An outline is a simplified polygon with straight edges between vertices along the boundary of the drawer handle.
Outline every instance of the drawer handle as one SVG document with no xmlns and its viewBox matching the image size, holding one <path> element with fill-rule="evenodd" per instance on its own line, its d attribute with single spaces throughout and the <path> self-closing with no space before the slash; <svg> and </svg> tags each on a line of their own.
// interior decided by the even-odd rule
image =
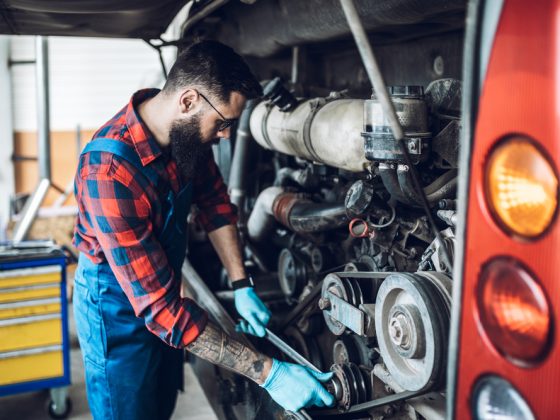
<svg viewBox="0 0 560 420">
<path fill-rule="evenodd" d="M 19 308 L 26 307 L 45 305 L 61 303 L 61 298 L 47 298 L 45 299 L 38 299 L 25 301 L 21 301 L 9 303 L 0 303 L 0 311 L 2 310 Z"/>
<path fill-rule="evenodd" d="M 0 360 L 24 356 L 35 355 L 53 352 L 62 351 L 62 345 L 51 345 L 53 346 L 48 346 L 28 349 L 5 352 L 0 353 Z"/>
<path fill-rule="evenodd" d="M 54 319 L 61 319 L 61 313 L 54 313 L 50 314 L 31 316 L 24 317 L 2 320 L 0 320 L 0 327 L 2 327 L 21 324 L 25 324 L 43 321 Z"/>
<path fill-rule="evenodd" d="M 33 285 L 14 287 L 8 288 L 4 288 L 0 289 L 0 294 L 4 293 L 8 293 L 24 291 L 33 290 L 46 289 L 56 287 L 60 287 L 60 282 L 55 282 L 57 283 L 50 283 Z"/>
<path fill-rule="evenodd" d="M 62 267 L 59 265 L 52 265 L 48 266 L 44 266 L 32 268 L 17 269 L 0 271 L 0 280 L 4 278 L 25 277 L 44 274 L 48 274 L 60 272 L 62 271 Z"/>
</svg>

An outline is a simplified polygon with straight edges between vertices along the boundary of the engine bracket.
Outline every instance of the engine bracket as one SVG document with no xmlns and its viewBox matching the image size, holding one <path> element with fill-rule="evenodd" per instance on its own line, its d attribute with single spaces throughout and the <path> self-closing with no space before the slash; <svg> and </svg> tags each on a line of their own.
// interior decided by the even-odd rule
<svg viewBox="0 0 560 420">
<path fill-rule="evenodd" d="M 339 322 L 352 331 L 361 336 L 365 335 L 366 314 L 359 309 L 335 295 L 328 290 L 326 294 L 322 299 L 323 303 L 327 305 L 323 310 L 334 320 Z"/>
</svg>

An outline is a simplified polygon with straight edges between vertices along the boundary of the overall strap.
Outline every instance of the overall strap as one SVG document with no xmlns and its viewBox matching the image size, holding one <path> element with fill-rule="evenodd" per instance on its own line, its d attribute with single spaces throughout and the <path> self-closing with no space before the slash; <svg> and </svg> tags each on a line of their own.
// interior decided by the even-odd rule
<svg viewBox="0 0 560 420">
<path fill-rule="evenodd" d="M 159 178 L 158 174 L 152 167 L 143 165 L 135 149 L 130 145 L 115 139 L 98 137 L 88 143 L 82 152 L 82 155 L 91 152 L 106 152 L 117 156 L 125 160 L 141 173 L 155 186 Z"/>
</svg>

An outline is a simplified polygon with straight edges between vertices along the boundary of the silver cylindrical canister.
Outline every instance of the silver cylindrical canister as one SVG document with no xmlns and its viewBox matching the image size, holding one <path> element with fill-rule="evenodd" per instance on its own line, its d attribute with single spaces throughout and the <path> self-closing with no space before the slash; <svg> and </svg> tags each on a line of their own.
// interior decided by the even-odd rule
<svg viewBox="0 0 560 420">
<path fill-rule="evenodd" d="M 369 163 L 364 155 L 364 142 L 361 136 L 363 121 L 364 100 L 352 99 L 340 99 L 329 101 L 320 98 L 300 102 L 291 112 L 282 112 L 276 107 L 271 106 L 264 102 L 259 104 L 252 113 L 250 123 L 251 134 L 262 147 L 353 172 L 362 172 Z"/>
</svg>

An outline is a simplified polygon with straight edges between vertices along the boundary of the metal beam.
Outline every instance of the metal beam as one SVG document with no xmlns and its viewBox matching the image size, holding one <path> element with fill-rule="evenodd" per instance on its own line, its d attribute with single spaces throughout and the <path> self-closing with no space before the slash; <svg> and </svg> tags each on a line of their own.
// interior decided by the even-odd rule
<svg viewBox="0 0 560 420">
<path fill-rule="evenodd" d="M 11 157 L 13 153 L 13 131 L 11 77 L 9 64 L 10 50 L 10 36 L 0 36 L 0 142 L 1 146 L 0 151 L 0 197 L 3 197 L 0 201 L 0 241 L 6 240 L 5 236 L 7 224 L 10 217 L 10 206 L 8 197 L 13 197 L 15 186 L 13 164 Z"/>
<path fill-rule="evenodd" d="M 49 96 L 49 67 L 48 44 L 47 38 L 39 35 L 36 39 L 36 88 L 37 110 L 38 155 L 39 161 L 39 173 L 40 179 L 51 179 L 50 133 L 50 119 Z"/>
<path fill-rule="evenodd" d="M 17 243 L 25 239 L 51 184 L 50 128 L 49 95 L 49 77 L 48 42 L 46 37 L 38 36 L 36 40 L 36 73 L 37 107 L 38 156 L 39 166 L 39 182 L 33 194 L 27 201 L 21 213 L 21 217 L 14 229 L 13 241 Z"/>
</svg>

